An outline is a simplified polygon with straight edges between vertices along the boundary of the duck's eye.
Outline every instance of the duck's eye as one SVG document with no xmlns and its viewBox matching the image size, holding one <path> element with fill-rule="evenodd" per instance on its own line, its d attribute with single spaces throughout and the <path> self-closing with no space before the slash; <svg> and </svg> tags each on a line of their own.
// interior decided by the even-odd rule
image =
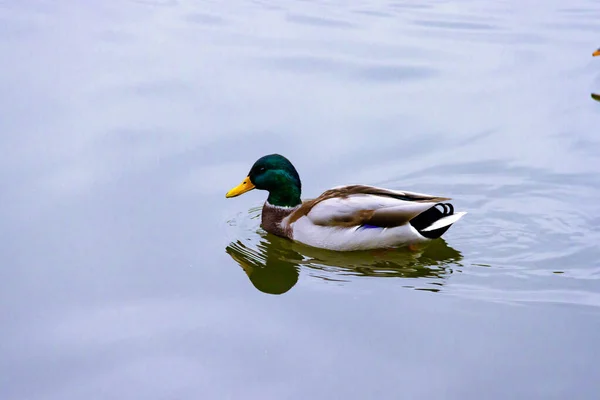
<svg viewBox="0 0 600 400">
<path fill-rule="evenodd" d="M 265 171 L 267 169 L 264 167 L 260 167 L 258 171 L 258 172 L 262 172 L 261 173 Z"/>
</svg>

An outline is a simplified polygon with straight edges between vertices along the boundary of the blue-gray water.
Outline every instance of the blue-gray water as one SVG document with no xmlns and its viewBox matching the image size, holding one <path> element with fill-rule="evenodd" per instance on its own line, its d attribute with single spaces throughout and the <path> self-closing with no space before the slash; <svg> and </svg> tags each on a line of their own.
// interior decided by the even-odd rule
<svg viewBox="0 0 600 400">
<path fill-rule="evenodd" d="M 598 355 L 600 347 L 600 160 L 600 104 L 589 95 L 600 92 L 600 60 L 590 55 L 600 44 L 600 2 L 588 0 L 531 2 L 512 0 L 476 1 L 257 1 L 109 0 L 101 2 L 3 0 L 0 9 L 0 400 L 168 399 L 596 399 L 600 390 Z M 289 156 L 303 177 L 303 197 L 312 197 L 331 187 L 348 183 L 363 183 L 453 197 L 456 208 L 470 213 L 424 251 L 346 255 L 312 250 L 270 237 L 259 228 L 259 208 L 266 194 L 257 191 L 229 200 L 223 194 L 243 179 L 256 158 L 274 151 Z"/>
</svg>

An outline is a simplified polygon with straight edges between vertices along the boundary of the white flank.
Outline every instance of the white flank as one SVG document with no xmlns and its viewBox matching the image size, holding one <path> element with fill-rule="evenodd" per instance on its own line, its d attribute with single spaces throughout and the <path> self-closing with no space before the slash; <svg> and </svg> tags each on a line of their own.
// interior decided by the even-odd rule
<svg viewBox="0 0 600 400">
<path fill-rule="evenodd" d="M 341 251 L 365 250 L 390 247 L 394 247 L 407 244 L 425 242 L 429 240 L 420 235 L 410 224 L 405 224 L 397 227 L 389 228 L 378 228 L 356 229 L 356 227 L 332 227 L 313 224 L 309 217 L 303 216 L 291 225 L 294 231 L 293 239 L 299 242 L 315 247 Z"/>
</svg>

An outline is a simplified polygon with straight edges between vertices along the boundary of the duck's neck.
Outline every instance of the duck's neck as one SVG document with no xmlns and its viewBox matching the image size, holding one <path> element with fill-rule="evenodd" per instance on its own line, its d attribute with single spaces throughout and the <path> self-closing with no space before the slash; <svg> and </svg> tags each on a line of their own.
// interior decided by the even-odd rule
<svg viewBox="0 0 600 400">
<path fill-rule="evenodd" d="M 284 219 L 297 209 L 302 203 L 300 196 L 301 194 L 301 184 L 299 179 L 293 179 L 288 175 L 282 175 L 276 186 L 269 188 L 269 196 L 263 207 L 262 214 L 262 226 L 266 231 L 276 235 L 292 239 L 292 232 L 290 224 L 282 223 Z"/>
<path fill-rule="evenodd" d="M 274 206 L 283 207 L 289 208 L 298 206 L 302 203 L 300 198 L 301 192 L 300 188 L 295 185 L 288 185 L 280 189 L 269 191 L 269 195 L 267 201 L 270 204 Z"/>
</svg>

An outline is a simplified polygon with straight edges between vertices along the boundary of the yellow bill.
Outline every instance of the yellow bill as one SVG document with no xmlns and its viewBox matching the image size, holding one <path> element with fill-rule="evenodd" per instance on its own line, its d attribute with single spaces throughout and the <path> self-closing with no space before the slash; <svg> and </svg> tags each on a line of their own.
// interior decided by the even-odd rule
<svg viewBox="0 0 600 400">
<path fill-rule="evenodd" d="M 600 49 L 599 49 L 595 51 L 592 55 L 595 56 L 600 56 Z"/>
<path fill-rule="evenodd" d="M 238 196 L 251 190 L 255 188 L 254 184 L 251 181 L 249 177 L 247 177 L 242 181 L 243 182 L 226 193 L 226 198 L 229 198 Z"/>
</svg>

